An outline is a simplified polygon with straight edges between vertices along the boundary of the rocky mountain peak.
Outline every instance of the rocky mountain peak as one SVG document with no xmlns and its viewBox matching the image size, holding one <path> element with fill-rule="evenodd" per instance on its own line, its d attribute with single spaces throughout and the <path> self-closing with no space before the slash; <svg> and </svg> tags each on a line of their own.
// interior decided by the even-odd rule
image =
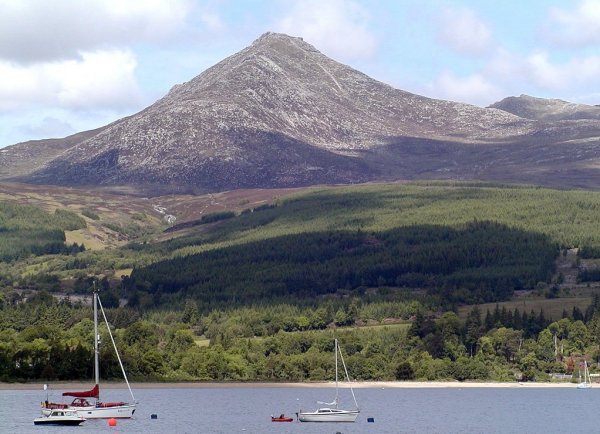
<svg viewBox="0 0 600 434">
<path fill-rule="evenodd" d="M 189 81 L 173 87 L 168 94 L 139 113 L 115 122 L 92 133 L 73 136 L 67 144 L 56 144 L 53 151 L 38 167 L 6 172 L 21 175 L 21 181 L 52 184 L 153 185 L 188 187 L 198 191 L 214 191 L 253 187 L 282 187 L 329 183 L 351 183 L 385 179 L 444 178 L 502 179 L 514 171 L 495 165 L 494 160 L 519 166 L 518 175 L 525 173 L 521 166 L 532 159 L 520 155 L 514 160 L 509 151 L 529 146 L 577 140 L 600 135 L 598 123 L 544 126 L 507 109 L 507 104 L 486 108 L 423 97 L 390 86 L 325 56 L 303 39 L 278 33 L 265 33 L 247 47 L 217 63 Z M 587 146 L 587 150 L 576 157 L 588 159 L 597 151 Z M 8 151 L 0 160 L 12 161 Z"/>
<path fill-rule="evenodd" d="M 300 38 L 278 33 L 267 32 L 254 41 L 250 46 L 218 63 L 190 81 L 176 86 L 172 89 L 178 92 L 190 92 L 194 90 L 203 91 L 213 86 L 223 89 L 231 90 L 231 86 L 237 87 L 252 85 L 258 86 L 266 84 L 261 79 L 272 78 L 279 73 L 291 74 L 296 72 L 289 69 L 295 65 L 299 67 L 308 62 L 316 60 L 319 56 L 325 57 L 311 45 L 305 42 Z M 307 60 L 307 56 L 313 57 Z"/>
<path fill-rule="evenodd" d="M 316 48 L 310 44 L 304 41 L 303 37 L 296 37 L 281 33 L 271 32 L 266 32 L 254 41 L 249 47 L 254 47 L 265 46 L 269 48 L 276 49 L 279 47 L 285 47 L 288 49 L 298 49 L 306 51 L 319 52 Z"/>
</svg>

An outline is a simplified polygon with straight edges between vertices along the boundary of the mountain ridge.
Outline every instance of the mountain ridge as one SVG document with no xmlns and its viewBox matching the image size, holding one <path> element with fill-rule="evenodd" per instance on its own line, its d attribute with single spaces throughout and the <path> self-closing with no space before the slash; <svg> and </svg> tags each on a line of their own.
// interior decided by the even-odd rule
<svg viewBox="0 0 600 434">
<path fill-rule="evenodd" d="M 546 121 L 577 120 L 600 120 L 600 106 L 573 103 L 558 99 L 544 99 L 522 94 L 518 97 L 508 97 L 489 106 L 489 108 L 497 108 L 527 119 Z"/>
<path fill-rule="evenodd" d="M 562 120 L 551 124 L 521 117 L 500 108 L 482 108 L 461 103 L 432 99 L 394 88 L 327 57 L 301 38 L 275 33 L 265 33 L 246 48 L 226 58 L 187 82 L 173 86 L 165 96 L 138 113 L 119 120 L 78 141 L 27 172 L 12 172 L 12 178 L 23 182 L 64 185 L 157 185 L 177 187 L 185 186 L 203 191 L 221 191 L 242 188 L 265 188 L 402 179 L 476 179 L 553 184 L 557 169 L 567 173 L 565 185 L 589 187 L 600 184 L 600 177 L 593 168 L 600 157 L 600 122 L 593 120 Z M 593 176 L 577 179 L 582 169 L 588 169 Z M 532 150 L 527 156 L 519 155 L 524 147 Z M 539 152 L 549 154 L 544 158 L 535 158 Z M 582 148 L 581 152 L 573 153 L 573 147 Z"/>
</svg>

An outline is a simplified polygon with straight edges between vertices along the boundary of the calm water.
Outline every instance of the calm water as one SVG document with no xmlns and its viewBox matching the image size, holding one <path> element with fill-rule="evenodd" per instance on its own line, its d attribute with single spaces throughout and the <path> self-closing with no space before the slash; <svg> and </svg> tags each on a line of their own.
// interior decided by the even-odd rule
<svg viewBox="0 0 600 434">
<path fill-rule="evenodd" d="M 598 412 L 600 408 L 600 387 L 588 390 L 573 389 L 495 389 L 491 388 L 465 389 L 355 389 L 362 413 L 356 423 L 272 423 L 269 415 L 293 415 L 300 408 L 314 410 L 317 400 L 331 400 L 334 389 L 300 388 L 225 388 L 143 389 L 134 391 L 139 403 L 134 420 L 119 420 L 116 428 L 109 427 L 106 420 L 88 420 L 78 427 L 59 427 L 33 426 L 33 419 L 39 415 L 39 402 L 45 398 L 44 391 L 0 391 L 0 433 L 122 433 L 249 433 L 253 434 L 272 433 L 340 433 L 344 434 L 359 433 L 545 433 L 600 432 Z M 105 400 L 127 399 L 127 390 L 107 390 Z M 51 398 L 60 400 L 59 393 L 55 391 Z M 367 423 L 367 416 L 375 419 L 374 423 Z M 344 400 L 347 390 L 340 390 Z M 158 415 L 158 419 L 150 419 L 153 413 Z"/>
</svg>

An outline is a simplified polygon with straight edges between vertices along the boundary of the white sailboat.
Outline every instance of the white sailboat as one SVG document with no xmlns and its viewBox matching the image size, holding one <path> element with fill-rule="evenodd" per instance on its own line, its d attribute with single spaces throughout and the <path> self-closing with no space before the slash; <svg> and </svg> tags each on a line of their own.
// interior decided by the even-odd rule
<svg viewBox="0 0 600 434">
<path fill-rule="evenodd" d="M 87 391 L 65 392 L 62 395 L 76 398 L 69 404 L 63 403 L 51 403 L 46 400 L 42 405 L 42 414 L 47 416 L 51 414 L 53 410 L 59 409 L 76 411 L 78 415 L 87 419 L 114 418 L 131 418 L 135 412 L 136 408 L 136 402 L 132 391 L 113 337 L 97 291 L 94 289 L 93 298 L 94 320 L 94 359 L 95 385 L 92 389 Z M 124 378 L 132 398 L 132 403 L 122 402 L 102 402 L 100 398 L 99 351 L 98 315 L 98 305 L 107 326 L 109 335 L 119 362 Z M 94 401 L 90 403 L 87 398 L 94 399 Z"/>
<path fill-rule="evenodd" d="M 587 365 L 587 361 L 584 360 L 584 373 L 583 380 L 582 382 L 581 375 L 581 371 L 580 374 L 580 381 L 578 385 L 577 386 L 578 389 L 585 389 L 590 388 L 592 387 L 590 374 L 589 373 L 589 369 Z"/>
<path fill-rule="evenodd" d="M 319 408 L 315 411 L 311 412 L 304 412 L 301 410 L 297 415 L 299 422 L 355 422 L 360 412 L 351 384 L 347 369 L 337 339 L 335 339 L 335 385 L 336 392 L 335 399 L 329 403 L 319 401 L 318 403 L 327 406 Z M 338 354 L 343 366 L 346 380 L 350 386 L 350 390 L 355 404 L 355 408 L 351 410 L 346 410 L 338 408 L 339 400 L 338 373 Z"/>
</svg>

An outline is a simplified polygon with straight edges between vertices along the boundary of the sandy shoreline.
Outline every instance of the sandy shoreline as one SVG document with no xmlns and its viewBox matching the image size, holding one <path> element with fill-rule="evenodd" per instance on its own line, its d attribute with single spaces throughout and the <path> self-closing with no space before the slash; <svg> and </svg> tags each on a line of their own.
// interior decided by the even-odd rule
<svg viewBox="0 0 600 434">
<path fill-rule="evenodd" d="M 351 385 L 355 388 L 575 388 L 577 383 L 563 382 L 530 382 L 526 383 L 516 382 L 448 382 L 436 381 L 432 382 L 368 381 L 366 382 L 356 382 Z M 255 382 L 187 382 L 165 383 L 150 382 L 148 383 L 131 383 L 131 389 L 199 388 L 322 388 L 335 387 L 335 382 L 283 383 Z M 75 390 L 86 390 L 94 385 L 90 382 L 86 383 L 78 382 L 39 382 L 34 383 L 0 383 L 0 390 L 43 390 L 44 384 L 47 384 L 49 389 L 58 391 Z M 126 389 L 126 385 L 122 383 L 102 383 L 102 389 Z M 340 383 L 340 387 L 347 387 L 347 384 Z"/>
</svg>

